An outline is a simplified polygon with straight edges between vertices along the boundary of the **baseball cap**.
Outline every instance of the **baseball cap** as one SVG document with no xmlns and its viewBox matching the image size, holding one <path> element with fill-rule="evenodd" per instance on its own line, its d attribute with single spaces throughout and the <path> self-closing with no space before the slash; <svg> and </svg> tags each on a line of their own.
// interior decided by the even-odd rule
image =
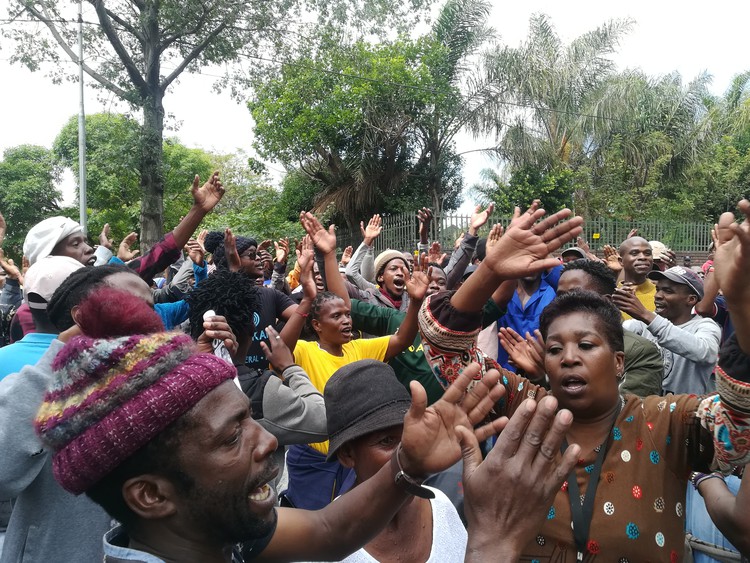
<svg viewBox="0 0 750 563">
<path fill-rule="evenodd" d="M 74 272 L 84 267 L 79 261 L 67 256 L 46 256 L 33 264 L 28 270 L 24 278 L 24 297 L 30 309 L 46 310 L 47 304 L 57 288 Z"/>
<path fill-rule="evenodd" d="M 667 279 L 673 282 L 689 286 L 692 291 L 701 299 L 704 297 L 704 287 L 703 282 L 700 278 L 694 271 L 679 266 L 675 266 L 663 271 L 653 271 L 648 274 L 648 278 L 652 280 Z"/>
<path fill-rule="evenodd" d="M 586 254 L 581 248 L 574 246 L 575 247 L 570 247 L 565 249 L 560 255 L 564 257 L 567 254 L 575 254 L 579 257 L 584 259 L 587 258 Z"/>
</svg>

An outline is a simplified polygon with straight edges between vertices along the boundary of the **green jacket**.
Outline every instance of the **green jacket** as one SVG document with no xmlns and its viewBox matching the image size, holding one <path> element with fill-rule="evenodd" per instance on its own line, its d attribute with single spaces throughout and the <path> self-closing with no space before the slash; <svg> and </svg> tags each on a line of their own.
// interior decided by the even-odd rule
<svg viewBox="0 0 750 563">
<path fill-rule="evenodd" d="M 628 330 L 624 330 L 624 349 L 625 355 L 624 380 L 620 387 L 621 392 L 634 394 L 643 397 L 662 394 L 663 366 L 663 358 L 657 346 L 646 338 Z"/>
</svg>

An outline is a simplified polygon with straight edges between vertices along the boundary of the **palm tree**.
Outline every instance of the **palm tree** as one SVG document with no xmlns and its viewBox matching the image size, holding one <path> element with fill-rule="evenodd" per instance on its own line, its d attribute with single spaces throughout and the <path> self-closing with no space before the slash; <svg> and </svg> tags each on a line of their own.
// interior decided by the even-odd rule
<svg viewBox="0 0 750 563">
<path fill-rule="evenodd" d="M 483 117 L 485 131 L 494 131 L 500 140 L 497 147 L 498 156 L 513 167 L 531 165 L 546 171 L 569 165 L 580 151 L 585 150 L 587 135 L 585 126 L 586 115 L 601 84 L 615 69 L 613 61 L 609 57 L 632 25 L 631 20 L 610 20 L 598 28 L 580 36 L 567 45 L 563 43 L 545 14 L 532 15 L 527 40 L 518 47 L 498 47 L 485 58 L 486 78 L 506 93 L 501 112 L 510 123 L 503 131 L 497 128 L 498 112 L 491 112 Z"/>
</svg>

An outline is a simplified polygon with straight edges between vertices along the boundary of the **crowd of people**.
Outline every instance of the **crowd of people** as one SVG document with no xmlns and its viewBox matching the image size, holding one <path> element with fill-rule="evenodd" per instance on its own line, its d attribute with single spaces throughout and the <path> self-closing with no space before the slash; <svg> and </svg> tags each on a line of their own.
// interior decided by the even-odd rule
<svg viewBox="0 0 750 563">
<path fill-rule="evenodd" d="M 259 241 L 245 233 L 198 231 L 225 192 L 218 172 L 204 182 L 192 181 L 193 206 L 177 226 L 141 257 L 132 232 L 116 248 L 106 225 L 92 247 L 78 222 L 51 216 L 28 230 L 21 267 L 0 253 L 0 452 L 0 518 L 5 527 L 0 562 L 78 562 L 407 561 L 411 562 L 496 561 L 744 561 L 750 554 L 750 485 L 741 478 L 750 450 L 750 201 L 739 202 L 740 221 L 726 212 L 715 225 L 711 258 L 702 266 L 676 265 L 676 255 L 659 242 L 632 235 L 599 258 L 580 237 L 584 221 L 566 209 L 548 215 L 536 200 L 507 225 L 490 224 L 494 207 L 478 208 L 450 253 L 428 239 L 434 214 L 425 208 L 416 211 L 420 224 L 417 247 L 373 251 L 384 224 L 379 214 L 362 224 L 363 244 L 340 251 L 335 231 L 307 211 L 299 214 L 306 236 L 292 249 L 289 239 Z M 0 249 L 6 226 L 0 214 Z"/>
</svg>

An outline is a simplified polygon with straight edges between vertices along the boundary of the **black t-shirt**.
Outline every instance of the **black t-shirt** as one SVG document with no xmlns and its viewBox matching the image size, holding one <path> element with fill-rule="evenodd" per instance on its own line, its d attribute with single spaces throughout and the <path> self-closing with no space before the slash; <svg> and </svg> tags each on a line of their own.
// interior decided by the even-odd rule
<svg viewBox="0 0 750 563">
<path fill-rule="evenodd" d="M 286 309 L 295 304 L 287 295 L 275 289 L 268 287 L 260 287 L 258 295 L 258 306 L 251 320 L 253 324 L 253 337 L 246 358 L 246 365 L 252 368 L 263 370 L 268 369 L 269 364 L 260 346 L 260 341 L 268 342 L 269 338 L 266 333 L 266 327 L 270 325 L 275 327 L 278 320 Z"/>
<path fill-rule="evenodd" d="M 269 544 L 275 534 L 278 522 L 278 512 L 274 508 L 274 516 L 272 528 L 267 534 L 260 538 L 243 543 L 239 546 L 242 558 L 245 563 L 258 557 Z"/>
</svg>

